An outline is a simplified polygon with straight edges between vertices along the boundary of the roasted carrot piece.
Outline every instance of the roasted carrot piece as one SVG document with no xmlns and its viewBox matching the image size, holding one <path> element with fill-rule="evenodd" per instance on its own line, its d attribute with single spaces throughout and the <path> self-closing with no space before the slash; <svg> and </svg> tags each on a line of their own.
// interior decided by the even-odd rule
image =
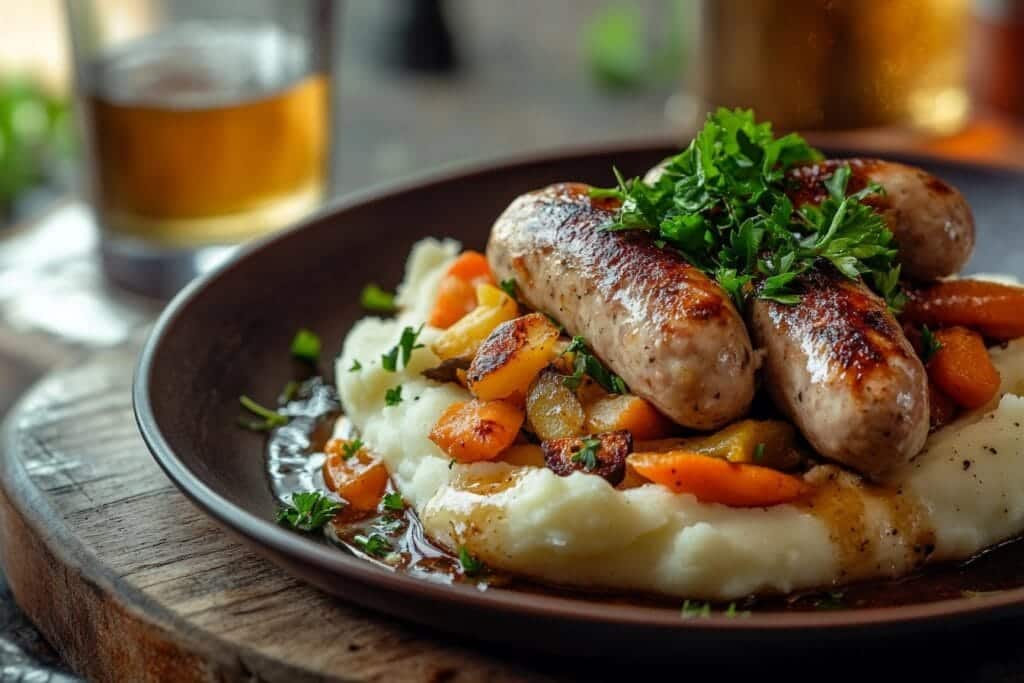
<svg viewBox="0 0 1024 683">
<path fill-rule="evenodd" d="M 909 299 L 902 313 L 902 320 L 937 327 L 963 326 L 976 330 L 988 337 L 1000 339 L 1010 339 L 1024 336 L 1024 287 L 1020 287 L 985 281 L 964 279 L 937 282 L 921 289 L 908 291 Z"/>
<path fill-rule="evenodd" d="M 465 251 L 454 260 L 440 282 L 438 296 L 427 323 L 434 327 L 444 329 L 452 325 L 475 308 L 477 304 L 476 290 L 477 284 L 494 284 L 494 280 L 485 256 L 476 251 Z"/>
<path fill-rule="evenodd" d="M 623 430 L 629 431 L 635 440 L 659 439 L 669 436 L 673 430 L 673 424 L 650 403 L 637 395 L 609 395 L 598 399 L 586 406 L 586 414 L 585 433 L 599 433 Z"/>
<path fill-rule="evenodd" d="M 444 411 L 430 433 L 429 438 L 456 461 L 463 463 L 494 459 L 509 447 L 517 436 L 525 418 L 525 410 L 511 401 L 501 400 L 482 401 L 473 400 L 453 404 Z"/>
<path fill-rule="evenodd" d="M 984 405 L 997 394 L 1001 383 L 999 373 L 993 365 L 983 339 L 977 332 L 961 327 L 953 327 L 935 332 L 934 336 L 941 345 L 930 360 L 927 367 L 930 378 L 941 391 L 962 407 L 972 409 Z"/>
<path fill-rule="evenodd" d="M 718 503 L 734 507 L 755 507 L 768 506 L 790 502 L 804 495 L 808 489 L 807 485 L 799 478 L 757 465 L 738 464 L 688 451 L 672 451 L 659 453 L 634 453 L 628 457 L 627 462 L 636 473 L 675 492 L 693 494 L 702 502 Z"/>
<path fill-rule="evenodd" d="M 332 439 L 326 446 L 325 450 L 328 456 L 323 467 L 324 480 L 328 487 L 347 501 L 352 508 L 363 511 L 375 510 L 384 492 L 389 476 L 384 463 L 356 443 L 341 439 Z M 357 447 L 354 451 L 352 445 Z"/>
</svg>

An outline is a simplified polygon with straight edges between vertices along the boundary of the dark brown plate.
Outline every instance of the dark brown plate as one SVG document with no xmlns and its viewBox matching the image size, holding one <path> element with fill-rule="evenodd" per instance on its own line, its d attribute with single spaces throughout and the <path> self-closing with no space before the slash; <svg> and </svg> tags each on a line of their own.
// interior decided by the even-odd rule
<svg viewBox="0 0 1024 683">
<path fill-rule="evenodd" d="M 811 612 L 757 612 L 746 618 L 680 619 L 680 601 L 666 600 L 664 607 L 622 604 L 576 596 L 559 597 L 499 587 L 482 592 L 468 585 L 442 585 L 383 570 L 320 542 L 283 529 L 272 522 L 276 506 L 265 474 L 262 436 L 236 428 L 237 398 L 242 392 L 270 402 L 294 372 L 286 350 L 296 329 L 309 326 L 325 340 L 327 357 L 335 355 L 349 326 L 362 315 L 358 302 L 360 288 L 370 280 L 391 286 L 398 282 L 410 246 L 422 236 L 453 236 L 469 247 L 482 248 L 493 220 L 515 195 L 556 181 L 575 180 L 612 185 L 612 163 L 628 175 L 640 174 L 673 151 L 670 147 L 650 146 L 582 152 L 462 171 L 344 199 L 297 227 L 249 247 L 241 255 L 181 293 L 162 315 L 142 355 L 134 386 L 135 411 L 142 434 L 163 470 L 196 504 L 280 565 L 324 590 L 367 607 L 447 631 L 561 653 L 618 653 L 621 649 L 603 647 L 627 639 L 632 654 L 690 652 L 745 643 L 767 645 L 900 633 L 985 620 L 1011 613 L 1024 613 L 1024 586 L 981 598 L 945 600 L 908 606 Z M 1024 174 L 978 166 L 909 158 L 961 188 L 972 203 L 980 226 L 979 248 L 969 270 L 1020 274 L 1024 255 L 1015 225 L 1024 212 Z"/>
</svg>

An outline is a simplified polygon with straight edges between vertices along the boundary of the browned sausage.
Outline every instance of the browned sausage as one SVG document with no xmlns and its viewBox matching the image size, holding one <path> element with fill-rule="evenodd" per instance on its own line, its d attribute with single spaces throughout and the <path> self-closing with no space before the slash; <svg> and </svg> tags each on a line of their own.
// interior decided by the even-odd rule
<svg viewBox="0 0 1024 683">
<path fill-rule="evenodd" d="M 750 329 L 756 345 L 764 350 L 764 383 L 777 406 L 791 418 L 817 452 L 876 479 L 921 451 L 929 429 L 928 383 L 923 365 L 883 300 L 858 281 L 849 280 L 829 265 L 822 265 L 799 279 L 802 301 L 790 306 L 756 298 L 751 306 Z"/>
<path fill-rule="evenodd" d="M 717 284 L 677 255 L 656 247 L 647 234 L 602 232 L 600 228 L 612 222 L 618 203 L 613 200 L 592 200 L 584 184 L 559 184 L 519 197 L 505 210 L 492 229 L 486 255 L 497 279 L 515 278 L 524 302 L 553 316 L 573 335 L 582 335 L 600 358 L 627 383 L 632 392 L 645 398 L 678 424 L 697 429 L 714 429 L 746 413 L 754 393 L 754 358 L 745 325 L 730 300 Z"/>
</svg>

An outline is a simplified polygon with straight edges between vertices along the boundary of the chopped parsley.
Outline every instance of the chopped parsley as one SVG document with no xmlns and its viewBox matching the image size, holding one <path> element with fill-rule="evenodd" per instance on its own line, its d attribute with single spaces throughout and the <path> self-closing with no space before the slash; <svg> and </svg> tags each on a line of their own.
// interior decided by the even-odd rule
<svg viewBox="0 0 1024 683">
<path fill-rule="evenodd" d="M 320 529 L 336 515 L 343 507 L 342 503 L 335 501 L 316 491 L 293 494 L 290 504 L 284 506 L 278 510 L 276 517 L 278 523 L 299 531 L 310 532 Z"/>
<path fill-rule="evenodd" d="M 941 342 L 936 338 L 933 332 L 929 329 L 927 325 L 921 327 L 921 343 L 922 349 L 921 356 L 923 363 L 928 363 L 943 346 Z"/>
<path fill-rule="evenodd" d="M 246 410 L 263 419 L 261 420 L 248 420 L 240 418 L 238 423 L 244 428 L 256 431 L 266 431 L 286 424 L 290 421 L 287 416 L 267 408 L 261 405 L 246 395 L 242 395 L 239 399 L 241 406 Z"/>
<path fill-rule="evenodd" d="M 370 283 L 365 286 L 361 293 L 360 301 L 363 308 L 370 311 L 385 313 L 393 313 L 398 310 L 395 301 L 395 295 L 382 289 L 374 283 Z"/>
<path fill-rule="evenodd" d="M 584 470 L 589 472 L 598 468 L 600 464 L 597 454 L 601 446 L 601 439 L 592 437 L 583 439 L 581 449 L 574 454 L 571 458 L 572 462 L 582 464 Z"/>
<path fill-rule="evenodd" d="M 723 614 L 725 616 L 731 618 L 748 618 L 751 614 L 751 610 L 739 610 L 734 602 L 730 602 Z"/>
<path fill-rule="evenodd" d="M 286 384 L 278 398 L 278 403 L 282 405 L 289 403 L 297 395 L 300 385 L 298 381 L 292 380 Z"/>
<path fill-rule="evenodd" d="M 398 385 L 388 389 L 385 393 L 385 403 L 387 407 L 395 406 L 402 402 L 403 399 L 402 394 L 402 385 Z"/>
<path fill-rule="evenodd" d="M 683 604 L 681 611 L 681 615 L 683 619 L 702 618 L 708 618 L 711 614 L 711 604 L 708 602 L 701 602 L 686 600 Z"/>
<path fill-rule="evenodd" d="M 358 438 L 354 438 L 343 443 L 342 448 L 342 455 L 343 459 L 347 460 L 357 455 L 357 454 L 365 445 L 363 441 Z"/>
<path fill-rule="evenodd" d="M 650 186 L 639 179 L 625 180 L 616 169 L 617 188 L 598 190 L 595 196 L 615 197 L 623 201 L 614 221 L 604 229 L 650 231 L 655 239 L 682 254 L 688 261 L 719 282 L 741 308 L 751 296 L 792 305 L 801 299 L 795 280 L 821 262 L 828 262 L 849 279 L 861 277 L 896 309 L 905 301 L 898 286 L 899 270 L 895 264 L 896 248 L 880 214 L 861 200 L 883 191 L 876 183 L 848 195 L 849 165 L 840 166 L 825 183 L 828 195 L 821 205 L 795 208 L 785 191 L 785 171 L 796 164 L 821 160 L 822 155 L 796 133 L 775 138 L 769 123 L 757 123 L 749 110 L 723 108 L 710 115 L 701 131 L 683 152 L 669 160 L 661 177 Z"/>
<path fill-rule="evenodd" d="M 354 544 L 367 554 L 376 557 L 382 557 L 393 551 L 393 546 L 385 536 L 375 533 L 368 536 L 360 534 L 353 537 Z"/>
<path fill-rule="evenodd" d="M 382 366 L 386 371 L 394 372 L 397 370 L 399 357 L 401 358 L 402 366 L 407 367 L 411 358 L 412 352 L 417 349 L 424 348 L 423 344 L 417 343 L 417 339 L 424 327 L 422 324 L 417 330 L 407 325 L 403 330 L 399 342 L 386 353 L 382 355 Z"/>
<path fill-rule="evenodd" d="M 510 278 L 501 281 L 499 287 L 514 300 L 517 300 L 518 296 L 518 288 L 516 278 Z"/>
<path fill-rule="evenodd" d="M 298 331 L 292 341 L 290 349 L 292 356 L 315 364 L 318 360 L 321 349 L 321 340 L 316 334 L 307 329 L 303 328 Z"/>
<path fill-rule="evenodd" d="M 760 462 L 764 459 L 766 447 L 765 443 L 759 443 L 755 445 L 753 453 L 753 462 Z"/>
<path fill-rule="evenodd" d="M 361 370 L 362 366 L 361 362 L 357 359 L 353 359 L 352 365 L 348 369 L 349 372 L 357 372 Z"/>
<path fill-rule="evenodd" d="M 595 356 L 588 351 L 585 340 L 582 336 L 576 335 L 562 354 L 574 353 L 573 374 L 566 376 L 563 380 L 564 385 L 573 390 L 579 387 L 585 374 L 589 376 L 608 392 L 622 394 L 628 391 L 626 384 L 621 378 L 613 373 Z"/>
<path fill-rule="evenodd" d="M 461 545 L 458 552 L 459 561 L 463 574 L 468 577 L 472 577 L 480 574 L 485 570 L 485 566 L 483 562 L 471 554 L 465 546 Z"/>
<path fill-rule="evenodd" d="M 401 512 L 405 509 L 405 503 L 400 493 L 396 492 L 384 494 L 381 500 L 380 507 L 385 510 Z"/>
</svg>

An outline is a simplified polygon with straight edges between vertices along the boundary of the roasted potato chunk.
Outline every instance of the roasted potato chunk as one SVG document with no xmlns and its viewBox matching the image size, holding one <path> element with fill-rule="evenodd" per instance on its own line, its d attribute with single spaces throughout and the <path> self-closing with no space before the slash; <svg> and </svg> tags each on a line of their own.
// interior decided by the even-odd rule
<svg viewBox="0 0 1024 683">
<path fill-rule="evenodd" d="M 553 359 L 559 334 L 558 329 L 542 314 L 534 313 L 499 324 L 479 347 L 467 373 L 468 388 L 479 399 L 488 400 L 507 398 L 515 394 L 524 395 L 536 376 Z"/>
<path fill-rule="evenodd" d="M 626 459 L 632 450 L 632 438 L 628 431 L 618 431 L 587 437 L 573 437 L 544 441 L 541 445 L 547 467 L 560 476 L 568 476 L 574 472 L 580 471 L 602 477 L 614 486 L 622 481 L 625 475 Z"/>
<path fill-rule="evenodd" d="M 351 448 L 354 443 L 343 439 L 331 439 L 324 448 L 328 456 L 323 465 L 323 474 L 326 486 L 347 501 L 352 508 L 362 511 L 375 510 L 384 492 L 389 476 L 384 463 L 373 455 L 365 448 L 360 448 L 350 455 L 346 451 L 346 446 Z"/>
<path fill-rule="evenodd" d="M 622 430 L 628 430 L 637 441 L 667 437 L 672 431 L 672 423 L 644 399 L 627 393 L 626 395 L 608 395 L 594 401 L 586 406 L 586 421 L 584 427 L 585 433 L 598 433 Z"/>
<path fill-rule="evenodd" d="M 518 306 L 515 301 L 500 289 L 489 284 L 479 284 L 476 290 L 478 306 L 454 323 L 432 343 L 431 348 L 438 357 L 445 360 L 472 356 L 492 331 L 502 323 L 515 319 L 518 314 Z"/>
<path fill-rule="evenodd" d="M 744 420 L 732 424 L 715 433 L 702 436 L 645 441 L 637 444 L 637 452 L 663 452 L 683 450 L 724 459 L 736 463 L 754 464 L 781 470 L 789 470 L 800 464 L 801 456 L 795 447 L 795 429 L 787 422 L 776 420 Z"/>
<path fill-rule="evenodd" d="M 539 445 L 523 443 L 512 445 L 499 456 L 499 460 L 512 465 L 524 467 L 534 467 L 541 468 L 546 466 L 543 450 Z"/>
<path fill-rule="evenodd" d="M 582 434 L 585 417 L 584 410 L 574 391 L 565 386 L 564 376 L 550 367 L 541 372 L 530 387 L 526 397 L 526 405 L 528 428 L 542 440 L 565 438 Z"/>
</svg>

